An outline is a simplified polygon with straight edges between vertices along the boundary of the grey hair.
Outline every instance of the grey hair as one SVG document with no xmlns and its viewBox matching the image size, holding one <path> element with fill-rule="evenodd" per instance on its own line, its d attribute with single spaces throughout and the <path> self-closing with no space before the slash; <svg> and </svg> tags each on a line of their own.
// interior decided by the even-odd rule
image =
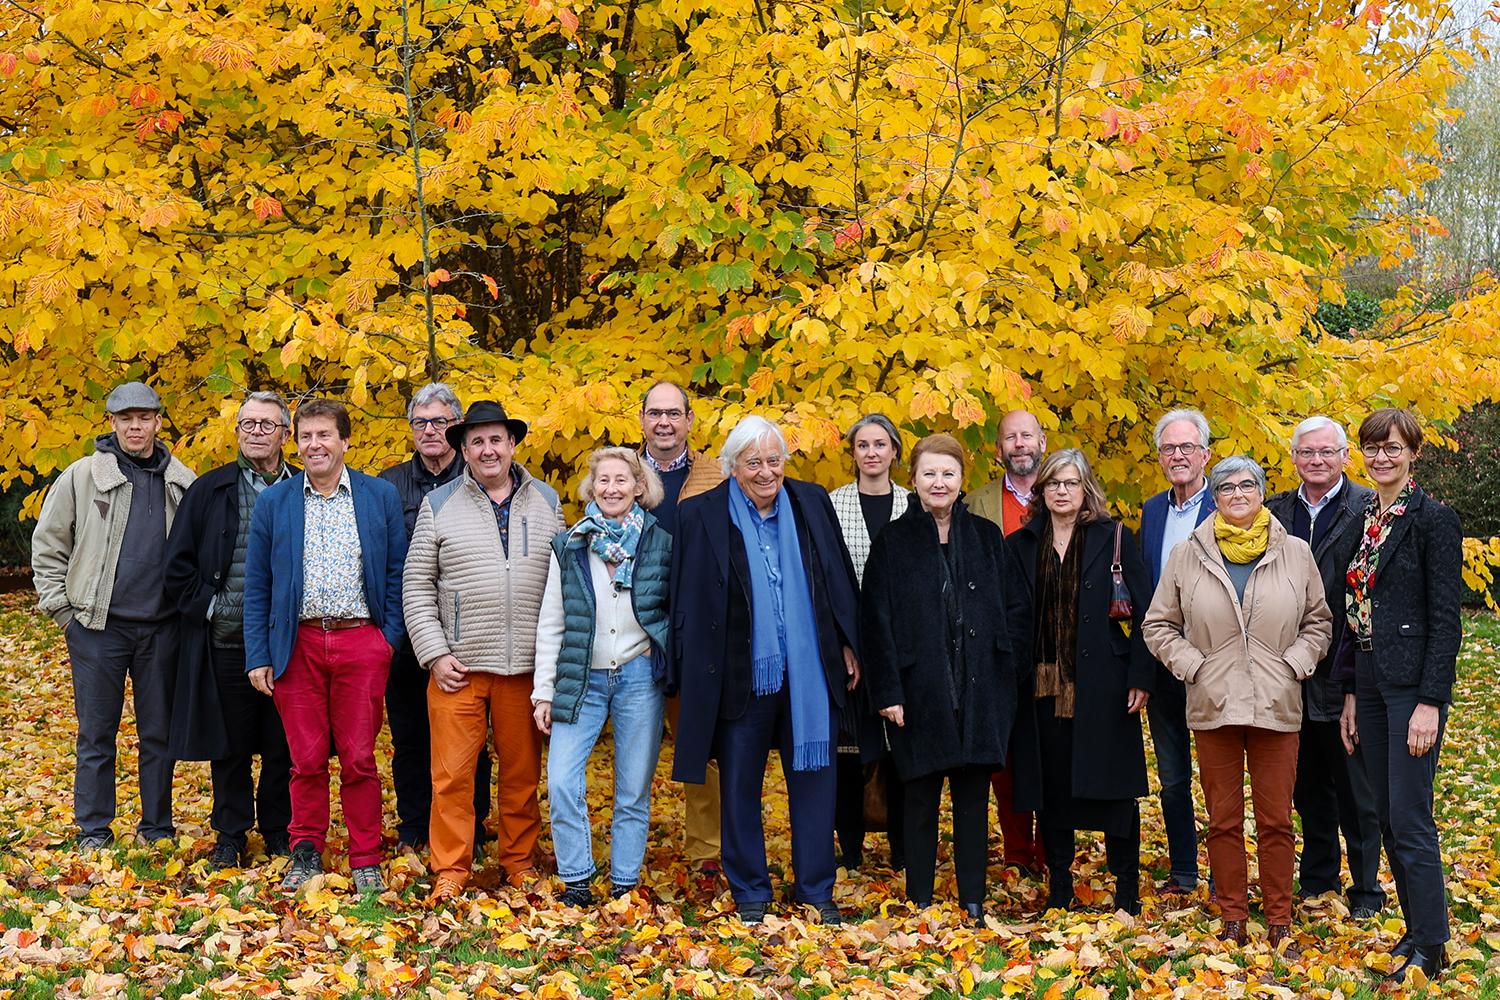
<svg viewBox="0 0 1500 1000">
<path fill-rule="evenodd" d="M 424 386 L 414 394 L 408 406 L 407 415 L 408 422 L 412 419 L 416 408 L 435 403 L 443 404 L 451 410 L 455 420 L 463 420 L 462 406 L 456 394 L 448 384 L 440 382 L 433 382 Z"/>
<path fill-rule="evenodd" d="M 587 470 L 579 488 L 579 497 L 586 504 L 595 499 L 595 484 L 598 466 L 607 460 L 618 460 L 626 463 L 642 492 L 638 503 L 647 510 L 655 509 L 664 500 L 664 489 L 657 473 L 641 457 L 635 450 L 621 447 L 604 447 L 595 450 L 587 459 Z"/>
<path fill-rule="evenodd" d="M 285 399 L 278 393 L 274 391 L 263 390 L 249 393 L 242 402 L 237 411 L 236 422 L 242 417 L 246 405 L 252 403 L 267 403 L 276 405 L 279 409 L 284 427 L 289 427 L 291 423 L 291 411 Z"/>
<path fill-rule="evenodd" d="M 759 415 L 751 414 L 741 419 L 725 440 L 719 455 L 720 466 L 726 476 L 732 476 L 740 455 L 752 446 L 768 439 L 774 440 L 783 459 L 788 458 L 789 452 L 785 437 L 776 424 Z"/>
<path fill-rule="evenodd" d="M 882 413 L 871 413 L 862 417 L 851 426 L 845 436 L 846 441 L 852 451 L 857 433 L 864 428 L 874 426 L 884 430 L 892 441 L 895 461 L 899 463 L 903 453 L 901 436 L 892 421 Z"/>
<path fill-rule="evenodd" d="M 1153 432 L 1153 441 L 1156 447 L 1160 448 L 1162 435 L 1168 426 L 1177 421 L 1188 421 L 1198 430 L 1201 446 L 1206 449 L 1211 444 L 1211 433 L 1208 421 L 1199 410 L 1190 408 L 1173 409 L 1164 415 L 1156 422 Z"/>
<path fill-rule="evenodd" d="M 1294 450 L 1303 436 L 1319 430 L 1330 429 L 1335 432 L 1340 448 L 1348 448 L 1348 438 L 1344 427 L 1327 416 L 1316 415 L 1307 418 L 1297 425 L 1291 434 L 1290 445 Z"/>
<path fill-rule="evenodd" d="M 1266 493 L 1266 477 L 1263 468 L 1251 458 L 1241 455 L 1223 458 L 1213 466 L 1208 478 L 1210 490 L 1216 495 L 1220 485 L 1233 477 L 1246 473 L 1253 476 L 1262 495 Z"/>
</svg>

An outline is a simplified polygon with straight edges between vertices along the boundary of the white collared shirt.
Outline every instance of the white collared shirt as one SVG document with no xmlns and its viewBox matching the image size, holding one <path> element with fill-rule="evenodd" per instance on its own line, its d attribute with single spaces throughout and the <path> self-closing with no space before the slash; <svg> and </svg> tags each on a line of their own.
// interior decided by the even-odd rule
<svg viewBox="0 0 1500 1000">
<path fill-rule="evenodd" d="M 1310 534 L 1315 529 L 1318 517 L 1337 497 L 1341 491 L 1344 484 L 1344 478 L 1342 475 L 1333 488 L 1316 503 L 1309 502 L 1305 490 L 1305 484 L 1299 486 L 1297 493 L 1299 501 L 1303 504 L 1309 515 L 1309 528 Z"/>
<path fill-rule="evenodd" d="M 1202 503 L 1207 496 L 1209 487 L 1205 478 L 1204 484 L 1200 490 L 1179 506 L 1173 502 L 1173 492 L 1169 490 L 1167 497 L 1167 507 L 1160 553 L 1160 565 L 1165 568 L 1169 555 L 1175 546 L 1189 537 L 1199 522 L 1199 512 Z"/>
</svg>

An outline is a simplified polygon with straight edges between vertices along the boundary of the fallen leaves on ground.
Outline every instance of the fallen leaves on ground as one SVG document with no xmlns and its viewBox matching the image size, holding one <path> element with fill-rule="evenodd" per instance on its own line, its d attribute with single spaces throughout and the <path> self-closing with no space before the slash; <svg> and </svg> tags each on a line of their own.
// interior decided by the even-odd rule
<svg viewBox="0 0 1500 1000">
<path fill-rule="evenodd" d="M 1218 998 L 1367 998 L 1402 927 L 1394 902 L 1379 920 L 1352 922 L 1343 900 L 1332 895 L 1301 901 L 1294 931 L 1299 953 L 1267 949 L 1263 921 L 1252 923 L 1252 944 L 1239 950 L 1217 943 L 1218 920 L 1204 889 L 1184 902 L 1155 897 L 1150 886 L 1166 873 L 1166 847 L 1155 797 L 1142 802 L 1144 913 L 1136 919 L 1108 912 L 1111 887 L 1099 839 L 1080 836 L 1079 892 L 1087 911 L 1040 913 L 1045 886 L 1000 863 L 993 843 L 987 925 L 972 929 L 952 904 L 917 912 L 903 901 L 901 878 L 887 869 L 884 835 L 868 836 L 865 869 L 840 878 L 836 896 L 851 921 L 841 928 L 822 928 L 813 913 L 782 898 L 758 929 L 734 921 L 728 892 L 697 877 L 683 861 L 681 790 L 668 780 L 670 744 L 658 772 L 643 893 L 582 910 L 555 905 L 558 883 L 544 879 L 530 894 L 505 889 L 492 861 L 485 862 L 465 897 L 436 911 L 422 905 L 430 883 L 420 857 L 396 856 L 386 864 L 389 890 L 376 899 L 351 896 L 336 812 L 327 873 L 294 900 L 276 890 L 285 861 L 257 858 L 246 869 L 210 874 L 208 766 L 181 763 L 176 784 L 177 841 L 135 846 L 127 836 L 136 817 L 135 738 L 128 708 L 122 730 L 117 845 L 88 856 L 70 849 L 74 718 L 64 643 L 55 627 L 31 608 L 29 594 L 0 598 L 0 925 L 0 985 L 0 997 L 332 997 L 388 995 L 434 998 L 692 997 L 715 998 L 858 996 L 899 998 L 982 996 L 1086 1000 L 1129 997 Z M 1469 617 L 1457 700 L 1444 747 L 1438 806 L 1454 913 L 1453 969 L 1435 984 L 1410 984 L 1407 996 L 1490 997 L 1500 992 L 1500 695 L 1494 683 L 1500 621 Z M 773 761 L 766 806 L 769 855 L 778 879 L 790 863 L 786 799 Z M 589 781 L 598 854 L 605 858 L 611 754 L 597 750 Z M 387 740 L 381 739 L 388 834 L 395 822 Z M 945 841 L 937 897 L 955 898 Z"/>
</svg>

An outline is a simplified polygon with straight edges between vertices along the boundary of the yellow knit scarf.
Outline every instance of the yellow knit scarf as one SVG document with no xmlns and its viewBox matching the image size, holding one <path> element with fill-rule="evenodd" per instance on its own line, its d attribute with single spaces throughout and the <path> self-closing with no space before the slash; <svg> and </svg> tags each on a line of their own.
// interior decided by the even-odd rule
<svg viewBox="0 0 1500 1000">
<path fill-rule="evenodd" d="M 1215 515 L 1214 534 L 1220 550 L 1225 559 L 1238 564 L 1248 563 L 1264 554 L 1268 544 L 1271 516 L 1269 510 L 1262 507 L 1251 526 L 1247 528 L 1238 527 L 1226 521 L 1221 513 Z"/>
</svg>

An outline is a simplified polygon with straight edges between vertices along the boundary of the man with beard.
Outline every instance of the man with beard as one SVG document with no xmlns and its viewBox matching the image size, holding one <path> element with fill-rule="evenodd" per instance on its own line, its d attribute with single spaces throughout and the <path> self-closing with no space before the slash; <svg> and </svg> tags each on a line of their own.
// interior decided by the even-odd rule
<svg viewBox="0 0 1500 1000">
<path fill-rule="evenodd" d="M 32 565 L 39 607 L 62 627 L 70 655 L 77 728 L 74 798 L 77 848 L 94 851 L 111 843 L 116 806 L 115 783 L 116 746 L 127 673 L 132 679 L 139 748 L 139 776 L 142 811 L 137 837 L 152 842 L 173 836 L 172 803 L 173 762 L 168 751 L 173 656 L 172 608 L 163 596 L 164 546 L 180 499 L 196 477 L 156 439 L 162 425 L 160 397 L 143 382 L 129 382 L 114 389 L 105 400 L 112 431 L 95 439 L 95 453 L 72 463 L 47 492 L 33 537 Z"/>
<path fill-rule="evenodd" d="M 964 501 L 970 511 L 995 523 L 1007 536 L 1019 529 L 1029 517 L 1033 501 L 1033 487 L 1047 447 L 1046 436 L 1037 418 L 1027 410 L 1013 410 L 1003 416 L 997 438 L 997 458 L 1006 471 L 1003 476 L 966 495 Z M 1034 819 L 1034 803 L 1023 803 L 1027 808 L 1018 809 L 1015 800 L 1015 752 L 1006 767 L 991 777 L 1003 836 L 1004 862 L 1030 874 L 1040 874 L 1044 864 L 1041 838 Z M 1027 737 L 1023 730 L 1020 743 L 1026 743 Z M 1036 787 L 1036 783 L 1023 782 L 1023 786 Z M 1013 734 L 1013 751 L 1018 744 Z"/>
</svg>

